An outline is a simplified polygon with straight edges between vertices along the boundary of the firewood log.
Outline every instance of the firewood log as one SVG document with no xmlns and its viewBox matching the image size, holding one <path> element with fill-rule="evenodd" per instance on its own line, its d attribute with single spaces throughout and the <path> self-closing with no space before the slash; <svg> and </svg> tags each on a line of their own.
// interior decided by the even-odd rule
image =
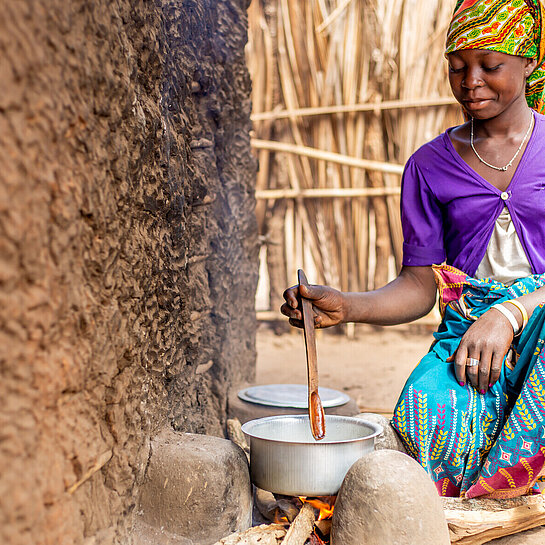
<svg viewBox="0 0 545 545">
<path fill-rule="evenodd" d="M 286 516 L 290 523 L 296 518 L 300 511 L 300 509 L 289 500 L 282 498 L 277 500 L 278 507 L 281 513 Z"/>
<path fill-rule="evenodd" d="M 284 539 L 281 545 L 304 545 L 307 540 L 313 532 L 315 520 L 314 508 L 309 504 L 304 504 L 288 530 Z"/>
<path fill-rule="evenodd" d="M 256 507 L 262 516 L 271 521 L 275 521 L 275 516 L 277 513 L 278 508 L 279 510 L 278 504 L 274 496 L 271 492 L 267 491 L 261 489 L 256 487 L 255 490 L 255 494 L 254 498 Z"/>
<path fill-rule="evenodd" d="M 331 532 L 332 521 L 331 519 L 327 519 L 325 520 L 321 520 L 316 522 L 316 527 L 319 529 L 323 536 L 329 536 Z"/>
<path fill-rule="evenodd" d="M 502 500 L 480 499 L 463 500 L 459 498 L 442 498 L 445 516 L 449 527 L 451 542 L 457 545 L 481 545 L 494 539 L 513 534 L 545 524 L 545 502 L 543 496 L 537 495 Z"/>
<path fill-rule="evenodd" d="M 282 525 L 276 524 L 272 524 L 270 525 L 266 525 L 256 526 L 242 532 L 236 533 L 226 537 L 215 543 L 214 545 L 278 545 L 286 534 L 286 530 Z"/>
<path fill-rule="evenodd" d="M 255 492 L 254 499 L 256 507 L 261 515 L 272 522 L 280 522 L 280 517 L 284 517 L 291 523 L 298 514 L 300 510 L 298 506 L 294 504 L 294 501 L 301 503 L 295 498 L 288 498 L 287 496 L 275 495 L 268 491 L 255 487 Z"/>
</svg>

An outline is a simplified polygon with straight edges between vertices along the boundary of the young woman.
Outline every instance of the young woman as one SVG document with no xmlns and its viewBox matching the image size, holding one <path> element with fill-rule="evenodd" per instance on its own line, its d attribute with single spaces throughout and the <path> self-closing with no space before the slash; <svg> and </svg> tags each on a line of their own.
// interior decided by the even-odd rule
<svg viewBox="0 0 545 545">
<path fill-rule="evenodd" d="M 545 9 L 540 0 L 459 0 L 447 36 L 447 55 L 451 88 L 469 121 L 447 131 L 418 150 L 407 162 L 402 182 L 403 267 L 398 277 L 382 289 L 364 293 L 343 293 L 327 286 L 295 287 L 286 290 L 282 311 L 294 326 L 301 326 L 298 296 L 313 300 L 316 327 L 326 327 L 348 321 L 387 325 L 408 322 L 426 314 L 433 306 L 438 292 L 443 319 L 431 348 L 408 379 L 397 404 L 392 422 L 408 450 L 426 469 L 442 495 L 450 496 L 506 498 L 533 492 L 542 471 L 545 475 L 545 226 L 545 72 Z"/>
</svg>

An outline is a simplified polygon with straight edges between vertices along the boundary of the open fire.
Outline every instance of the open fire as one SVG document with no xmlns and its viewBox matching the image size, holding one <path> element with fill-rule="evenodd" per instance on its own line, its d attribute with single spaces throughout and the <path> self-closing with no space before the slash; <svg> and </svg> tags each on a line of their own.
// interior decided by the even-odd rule
<svg viewBox="0 0 545 545">
<path fill-rule="evenodd" d="M 320 498 L 310 499 L 300 496 L 299 498 L 302 503 L 308 503 L 319 511 L 317 521 L 328 520 L 332 518 L 336 496 L 325 496 Z"/>
<path fill-rule="evenodd" d="M 287 526 L 293 525 L 293 533 L 299 533 L 298 542 L 305 545 L 328 545 L 330 542 L 331 520 L 333 513 L 336 496 L 328 496 L 311 498 L 303 497 L 273 496 L 277 505 L 271 514 L 270 504 L 266 507 L 258 503 L 263 500 L 263 494 L 257 494 L 256 499 L 258 508 L 262 514 L 269 514 L 268 518 L 273 522 Z M 302 510 L 305 504 L 308 506 L 306 510 Z"/>
<path fill-rule="evenodd" d="M 336 496 L 327 496 L 319 498 L 308 498 L 300 497 L 299 499 L 304 503 L 310 504 L 314 509 L 318 511 L 318 515 L 315 522 L 315 527 L 309 539 L 308 543 L 311 545 L 329 544 L 330 540 L 331 524 Z"/>
</svg>

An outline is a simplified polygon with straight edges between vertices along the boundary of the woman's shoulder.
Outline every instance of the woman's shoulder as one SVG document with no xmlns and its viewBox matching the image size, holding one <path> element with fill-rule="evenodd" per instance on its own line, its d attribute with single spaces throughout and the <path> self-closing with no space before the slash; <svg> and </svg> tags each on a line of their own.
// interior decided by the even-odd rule
<svg viewBox="0 0 545 545">
<path fill-rule="evenodd" d="M 430 169 L 441 171 L 446 168 L 451 169 L 456 166 L 456 162 L 452 152 L 452 144 L 448 133 L 456 127 L 451 127 L 428 142 L 419 147 L 409 158 L 406 164 L 406 169 L 418 169 L 424 172 L 429 172 Z"/>
<path fill-rule="evenodd" d="M 437 136 L 433 139 L 420 146 L 411 156 L 410 159 L 417 161 L 421 160 L 430 155 L 433 155 L 437 153 L 443 153 L 446 148 L 446 143 L 445 138 L 448 138 L 446 131 Z"/>
<path fill-rule="evenodd" d="M 540 131 L 541 132 L 545 132 L 545 115 L 544 115 L 537 112 L 534 113 L 536 122 L 535 125 L 536 129 Z"/>
<path fill-rule="evenodd" d="M 542 179 L 545 172 L 545 115 L 538 113 L 534 111 L 534 116 L 535 122 L 534 129 L 524 153 L 526 160 L 524 164 L 525 168 L 531 172 L 535 172 Z"/>
</svg>

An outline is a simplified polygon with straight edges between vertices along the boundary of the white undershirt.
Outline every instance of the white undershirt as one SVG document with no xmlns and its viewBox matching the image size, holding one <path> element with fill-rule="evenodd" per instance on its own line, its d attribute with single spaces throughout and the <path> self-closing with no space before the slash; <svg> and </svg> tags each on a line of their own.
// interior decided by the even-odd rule
<svg viewBox="0 0 545 545">
<path fill-rule="evenodd" d="M 489 277 L 505 284 L 509 284 L 520 278 L 528 276 L 532 274 L 531 268 L 523 247 L 517 234 L 511 217 L 508 208 L 505 206 L 495 223 L 494 229 L 485 254 L 474 276 L 478 279 Z"/>
</svg>

